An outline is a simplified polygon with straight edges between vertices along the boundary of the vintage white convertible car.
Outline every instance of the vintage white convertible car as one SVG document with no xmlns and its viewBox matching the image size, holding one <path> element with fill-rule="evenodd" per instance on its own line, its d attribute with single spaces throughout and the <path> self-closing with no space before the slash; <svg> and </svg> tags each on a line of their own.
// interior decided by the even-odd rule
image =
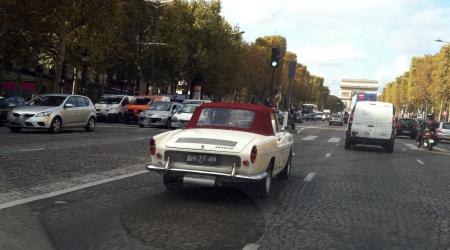
<svg viewBox="0 0 450 250">
<path fill-rule="evenodd" d="M 149 171 L 155 171 L 163 174 L 163 180 L 166 187 L 171 190 L 180 189 L 184 183 L 217 186 L 239 182 L 251 182 L 255 192 L 261 197 L 265 197 L 269 194 L 273 177 L 279 176 L 286 180 L 291 170 L 291 163 L 293 152 L 293 136 L 289 133 L 280 128 L 275 112 L 271 109 L 261 105 L 237 103 L 206 103 L 196 109 L 185 129 L 166 132 L 156 135 L 150 140 L 149 147 L 151 158 L 151 164 L 146 167 Z"/>
</svg>

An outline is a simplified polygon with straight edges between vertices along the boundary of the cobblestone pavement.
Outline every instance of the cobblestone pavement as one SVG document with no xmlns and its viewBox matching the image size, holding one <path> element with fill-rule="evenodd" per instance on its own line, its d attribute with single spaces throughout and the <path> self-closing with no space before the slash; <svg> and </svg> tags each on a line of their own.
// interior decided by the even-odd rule
<svg viewBox="0 0 450 250">
<path fill-rule="evenodd" d="M 306 122 L 298 127 L 300 132 L 295 137 L 295 154 L 291 175 L 288 181 L 275 181 L 271 196 L 266 200 L 253 198 L 245 189 L 187 187 L 181 193 L 166 192 L 159 175 L 142 171 L 147 161 L 147 144 L 150 137 L 165 130 L 154 128 L 141 129 L 131 125 L 101 124 L 96 132 L 91 133 L 75 130 L 53 135 L 42 132 L 9 133 L 4 127 L 0 127 L 0 249 L 249 249 L 450 249 L 450 144 L 441 143 L 436 150 L 429 152 L 414 147 L 414 141 L 407 138 L 397 138 L 393 155 L 378 148 L 358 146 L 350 150 L 343 150 L 344 128 L 328 126 L 321 122 Z"/>
</svg>

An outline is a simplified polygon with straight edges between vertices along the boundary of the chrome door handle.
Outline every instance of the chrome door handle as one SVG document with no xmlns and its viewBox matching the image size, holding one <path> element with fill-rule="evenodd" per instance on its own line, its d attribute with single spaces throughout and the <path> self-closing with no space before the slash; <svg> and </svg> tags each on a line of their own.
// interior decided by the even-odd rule
<svg viewBox="0 0 450 250">
<path fill-rule="evenodd" d="M 368 125 L 368 127 L 374 127 L 374 125 Z"/>
</svg>

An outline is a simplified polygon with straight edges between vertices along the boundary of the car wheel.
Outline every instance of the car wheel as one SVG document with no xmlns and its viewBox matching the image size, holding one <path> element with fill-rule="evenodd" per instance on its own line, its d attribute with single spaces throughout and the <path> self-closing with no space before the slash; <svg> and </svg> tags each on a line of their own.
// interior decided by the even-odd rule
<svg viewBox="0 0 450 250">
<path fill-rule="evenodd" d="M 142 128 L 145 126 L 143 124 L 139 124 L 139 127 Z"/>
<path fill-rule="evenodd" d="M 21 128 L 19 127 L 9 127 L 10 131 L 14 133 L 19 133 L 21 130 Z"/>
<path fill-rule="evenodd" d="M 119 113 L 116 118 L 115 122 L 118 123 L 120 123 L 122 120 L 122 115 L 123 114 Z"/>
<path fill-rule="evenodd" d="M 351 139 L 350 139 L 346 137 L 345 141 L 345 145 L 344 148 L 348 150 L 348 148 L 349 150 L 352 144 Z"/>
<path fill-rule="evenodd" d="M 182 177 L 177 176 L 173 176 L 166 174 L 164 174 L 163 177 L 163 181 L 166 188 L 167 189 L 171 191 L 177 191 L 181 190 L 183 186 L 183 182 Z"/>
<path fill-rule="evenodd" d="M 86 124 L 85 131 L 87 132 L 91 132 L 95 131 L 96 125 L 96 119 L 93 117 L 91 117 L 88 121 L 87 126 Z"/>
<path fill-rule="evenodd" d="M 387 152 L 392 153 L 393 153 L 394 149 L 394 142 L 392 141 L 393 142 L 389 142 L 384 148 Z"/>
<path fill-rule="evenodd" d="M 290 152 L 289 155 L 289 157 L 285 167 L 280 173 L 279 176 L 284 180 L 288 180 L 291 170 L 292 162 L 292 152 Z"/>
<path fill-rule="evenodd" d="M 49 132 L 54 133 L 59 133 L 61 131 L 62 125 L 61 119 L 59 117 L 55 117 L 52 121 L 49 129 Z"/>
<path fill-rule="evenodd" d="M 272 182 L 272 167 L 271 167 L 266 170 L 267 176 L 263 179 L 256 183 L 256 194 L 258 198 L 267 198 L 269 195 L 271 190 Z"/>
<path fill-rule="evenodd" d="M 172 128 L 171 125 L 171 120 L 172 119 L 168 118 L 166 124 L 167 129 L 171 129 Z"/>
</svg>

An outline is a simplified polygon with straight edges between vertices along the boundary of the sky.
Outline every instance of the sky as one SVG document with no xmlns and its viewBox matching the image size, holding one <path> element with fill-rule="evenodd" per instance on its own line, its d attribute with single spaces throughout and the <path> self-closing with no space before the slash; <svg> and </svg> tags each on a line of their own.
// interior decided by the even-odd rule
<svg viewBox="0 0 450 250">
<path fill-rule="evenodd" d="M 306 66 L 312 74 L 324 77 L 326 86 L 330 88 L 332 94 L 340 96 L 339 83 L 344 78 L 361 78 L 379 81 L 379 94 L 385 85 L 409 69 L 411 57 L 437 53 L 443 44 L 433 41 L 439 39 L 450 41 L 450 0 L 306 0 L 222 0 L 222 14 L 231 25 L 237 25 L 244 32 L 243 36 L 246 41 L 251 42 L 259 37 L 269 35 L 281 35 L 287 38 L 288 50 L 297 54 L 298 62 Z"/>
</svg>

